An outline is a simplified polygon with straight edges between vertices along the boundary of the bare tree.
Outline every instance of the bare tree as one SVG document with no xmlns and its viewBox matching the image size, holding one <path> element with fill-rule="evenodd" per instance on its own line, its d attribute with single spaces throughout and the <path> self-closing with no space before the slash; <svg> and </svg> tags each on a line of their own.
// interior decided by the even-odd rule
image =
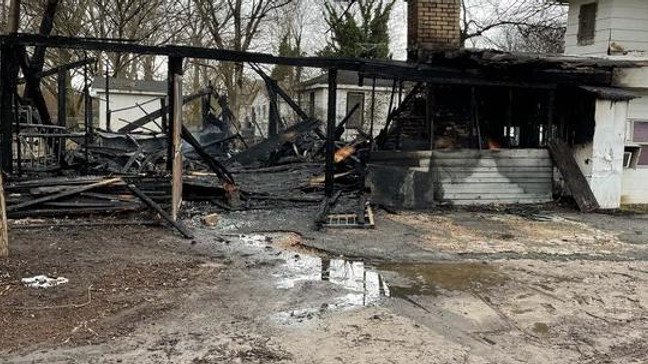
<svg viewBox="0 0 648 364">
<path fill-rule="evenodd" d="M 279 11 L 294 0 L 257 0 L 253 1 L 233 0 L 192 0 L 201 19 L 205 24 L 210 36 L 209 42 L 218 48 L 239 51 L 250 51 L 262 35 L 262 30 L 268 29 L 271 23 L 278 21 Z M 217 67 L 220 72 L 220 77 L 229 97 L 230 106 L 236 117 L 239 116 L 245 85 L 244 64 L 239 62 L 234 63 L 228 62 L 220 62 Z"/>
<path fill-rule="evenodd" d="M 564 33 L 566 27 L 567 7 L 544 0 L 462 0 L 461 37 L 463 44 L 469 43 L 473 46 L 488 46 L 510 51 L 517 51 L 551 53 L 561 53 Z"/>
</svg>

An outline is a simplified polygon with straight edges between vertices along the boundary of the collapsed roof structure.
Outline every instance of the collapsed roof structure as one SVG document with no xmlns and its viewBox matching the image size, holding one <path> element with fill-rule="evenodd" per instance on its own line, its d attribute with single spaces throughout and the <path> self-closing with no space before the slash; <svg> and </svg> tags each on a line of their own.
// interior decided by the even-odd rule
<svg viewBox="0 0 648 364">
<path fill-rule="evenodd" d="M 551 199 L 553 187 L 553 164 L 546 147 L 556 140 L 576 145 L 592 140 L 595 116 L 591 106 L 600 100 L 615 101 L 632 99 L 634 94 L 613 87 L 614 69 L 639 66 L 632 62 L 573 57 L 521 54 L 449 48 L 427 49 L 412 47 L 414 57 L 407 62 L 398 61 L 313 57 L 281 57 L 261 53 L 172 45 L 153 46 L 113 40 L 16 33 L 0 36 L 0 152 L 2 169 L 10 178 L 8 189 L 16 193 L 16 200 L 9 200 L 8 211 L 16 216 L 29 216 L 30 212 L 55 213 L 53 208 L 85 207 L 84 212 L 135 210 L 134 201 L 141 201 L 190 237 L 178 221 L 183 196 L 190 199 L 200 195 L 228 209 L 241 207 L 241 199 L 320 202 L 316 220 L 319 226 L 341 221 L 330 213 L 343 191 L 359 195 L 351 215 L 345 213 L 347 225 L 362 226 L 374 224 L 366 210 L 365 184 L 371 187 L 377 204 L 423 208 L 437 204 L 546 202 Z M 83 60 L 49 71 L 36 70 L 26 52 L 29 46 L 39 55 L 47 48 L 153 55 L 168 58 L 167 105 L 109 134 L 93 128 L 89 78 L 85 78 L 86 109 L 82 131 L 70 133 L 65 124 L 65 68 L 88 66 L 93 60 Z M 248 64 L 262 76 L 272 94 L 268 139 L 249 148 L 233 120 L 226 99 L 209 87 L 193 95 L 182 94 L 182 61 L 195 58 Z M 324 178 L 310 185 L 324 188 L 324 199 L 301 196 L 279 196 L 241 190 L 234 175 L 261 161 L 275 161 L 282 151 L 304 161 L 304 157 L 324 156 Z M 339 140 L 347 118 L 338 120 L 336 92 L 339 71 L 356 71 L 361 84 L 392 83 L 392 103 L 385 127 L 375 141 L 372 133 L 362 133 L 353 141 Z M 313 119 L 273 80 L 256 65 L 273 64 L 327 69 L 327 115 L 323 132 L 320 120 Z M 197 137 L 183 125 L 182 105 L 193 100 L 203 100 L 203 118 L 219 129 L 209 140 Z M 50 73 L 59 75 L 59 120 L 51 120 L 39 97 L 39 80 Z M 51 179 L 38 182 L 39 174 L 28 175 L 24 164 L 46 159 L 51 172 L 61 175 L 63 164 L 91 177 L 71 180 Z M 591 192 L 577 192 L 588 183 L 569 174 L 575 170 L 573 160 L 558 162 L 583 210 L 591 210 L 598 206 Z M 204 170 L 192 182 L 186 177 L 182 140 Z M 275 109 L 278 98 L 283 98 L 299 117 L 290 125 L 281 125 Z M 116 168 L 90 169 L 92 155 L 101 154 L 111 160 L 121 159 Z M 144 137 L 133 132 L 160 118 L 162 135 Z M 63 157 L 70 139 L 81 147 L 75 150 L 80 162 L 65 161 Z M 230 157 L 229 150 L 209 148 L 234 141 L 247 149 Z M 398 105 L 393 98 L 405 81 L 414 85 Z M 22 95 L 17 91 L 21 72 L 27 87 Z M 34 106 L 28 119 L 17 105 Z M 94 144 L 100 134 L 114 143 Z M 217 114 L 210 105 L 215 98 L 221 108 Z M 564 143 L 549 148 L 558 152 Z M 69 200 L 74 196 L 85 196 L 83 200 Z M 424 6 L 413 0 L 412 7 Z M 133 194 L 123 198 L 126 190 Z"/>
</svg>

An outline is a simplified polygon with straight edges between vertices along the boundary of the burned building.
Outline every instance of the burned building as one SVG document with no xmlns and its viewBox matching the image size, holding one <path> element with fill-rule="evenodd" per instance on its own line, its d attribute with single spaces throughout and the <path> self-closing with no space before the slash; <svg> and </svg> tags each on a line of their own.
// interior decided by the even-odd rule
<svg viewBox="0 0 648 364">
<path fill-rule="evenodd" d="M 554 167 L 556 156 L 552 160 L 548 148 L 552 142 L 563 142 L 568 145 L 576 163 L 586 178 L 599 207 L 617 208 L 621 201 L 621 170 L 624 153 L 623 130 L 629 101 L 638 97 L 636 93 L 615 87 L 615 74 L 638 66 L 636 61 L 568 56 L 521 54 L 458 48 L 459 30 L 459 1 L 409 1 L 409 50 L 410 62 L 445 71 L 444 77 L 418 84 L 391 115 L 386 128 L 378 141 L 380 152 L 374 153 L 372 185 L 384 202 L 397 205 L 423 208 L 438 204 L 509 203 L 530 203 L 551 201 L 556 194 L 572 194 L 561 182 L 564 176 Z M 387 175 L 392 182 L 385 187 L 380 181 Z"/>
</svg>

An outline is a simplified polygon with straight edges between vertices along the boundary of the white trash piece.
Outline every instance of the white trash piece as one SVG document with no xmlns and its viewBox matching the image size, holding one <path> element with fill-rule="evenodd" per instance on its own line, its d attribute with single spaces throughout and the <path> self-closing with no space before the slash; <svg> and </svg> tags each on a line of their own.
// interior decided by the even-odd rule
<svg viewBox="0 0 648 364">
<path fill-rule="evenodd" d="M 28 278 L 24 278 L 20 281 L 27 287 L 32 288 L 48 288 L 56 286 L 63 284 L 68 283 L 68 279 L 64 277 L 53 278 L 42 275 L 38 275 L 33 277 Z"/>
</svg>

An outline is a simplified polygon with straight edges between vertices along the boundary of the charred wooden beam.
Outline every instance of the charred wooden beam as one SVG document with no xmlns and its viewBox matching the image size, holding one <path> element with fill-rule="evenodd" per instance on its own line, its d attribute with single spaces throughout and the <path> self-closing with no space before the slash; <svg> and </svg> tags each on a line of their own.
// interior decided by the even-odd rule
<svg viewBox="0 0 648 364">
<path fill-rule="evenodd" d="M 58 109 L 57 124 L 61 126 L 67 127 L 67 71 L 63 69 L 58 71 L 57 78 L 57 85 L 58 93 L 57 98 L 58 104 L 57 102 Z"/>
<path fill-rule="evenodd" d="M 370 118 L 371 118 L 370 122 L 370 126 L 369 135 L 371 136 L 370 143 L 370 150 L 372 150 L 374 145 L 374 121 L 375 117 L 376 97 L 376 79 L 375 76 L 372 80 L 371 104 Z"/>
<path fill-rule="evenodd" d="M 323 57 L 283 57 L 260 53 L 174 45 L 154 46 L 142 45 L 116 40 L 35 35 L 31 34 L 17 34 L 14 39 L 18 44 L 95 51 L 145 54 L 178 57 L 211 59 L 223 61 L 289 65 L 301 67 L 334 68 L 361 72 L 366 77 L 376 77 L 409 81 L 452 84 L 506 86 L 553 89 L 558 84 L 573 84 L 610 85 L 613 64 L 598 70 L 596 64 L 585 65 L 575 68 L 568 68 L 553 64 L 554 68 L 537 70 L 532 63 L 513 71 L 494 69 L 475 68 L 469 69 L 457 69 L 427 64 L 411 64 L 402 62 Z M 1 43 L 10 39 L 5 36 L 0 38 Z"/>
<path fill-rule="evenodd" d="M 600 207 L 592 190 L 576 161 L 571 150 L 564 141 L 556 139 L 552 141 L 547 145 L 553 160 L 560 171 L 571 193 L 579 208 L 583 212 L 591 212 L 596 210 Z"/>
<path fill-rule="evenodd" d="M 128 184 L 128 188 L 139 198 L 148 206 L 162 217 L 179 231 L 185 238 L 192 239 L 193 236 L 183 225 L 176 221 L 176 218 L 170 215 L 142 191 L 138 187 L 133 184 Z"/>
<path fill-rule="evenodd" d="M 182 138 L 193 147 L 196 152 L 203 160 L 212 171 L 222 180 L 227 183 L 234 184 L 234 178 L 221 163 L 208 153 L 204 149 L 199 142 L 183 124 L 182 129 Z"/>
<path fill-rule="evenodd" d="M 314 130 L 320 125 L 320 121 L 316 120 L 310 120 L 298 123 L 284 130 L 274 137 L 269 138 L 262 142 L 257 144 L 234 156 L 231 160 L 246 165 L 251 164 L 257 161 L 263 161 L 268 159 L 271 153 L 283 145 L 288 142 L 294 142 L 300 135 Z"/>
<path fill-rule="evenodd" d="M 301 120 L 305 121 L 313 119 L 281 88 L 278 84 L 259 67 L 253 64 L 252 67 L 264 80 L 266 84 L 273 88 L 274 92 L 283 99 L 294 112 L 298 115 Z M 321 140 L 326 140 L 326 136 L 318 129 L 313 130 Z"/>
<path fill-rule="evenodd" d="M 169 108 L 168 158 L 169 165 L 172 175 L 172 195 L 171 218 L 176 221 L 182 200 L 182 161 L 181 144 L 182 118 L 182 107 L 183 103 L 182 90 L 182 79 L 183 75 L 182 66 L 183 59 L 180 57 L 169 57 L 168 66 L 168 84 Z"/>
<path fill-rule="evenodd" d="M 129 133 L 161 117 L 163 121 L 163 126 L 168 121 L 167 116 L 170 112 L 171 106 L 165 100 L 161 102 L 161 108 L 131 122 L 117 131 L 120 133 Z M 210 87 L 201 90 L 196 93 L 182 97 L 182 105 L 183 105 L 201 98 L 202 97 L 211 94 L 214 90 Z"/>
<path fill-rule="evenodd" d="M 97 58 L 85 58 L 85 59 L 58 66 L 38 73 L 32 74 L 32 78 L 41 79 L 45 77 L 56 75 L 58 74 L 60 70 L 67 70 L 67 71 L 88 65 L 93 64 L 97 62 Z M 21 84 L 27 82 L 27 77 L 23 78 L 19 78 L 18 83 Z"/>
<path fill-rule="evenodd" d="M 84 87 L 83 91 L 84 97 L 84 130 L 85 138 L 84 142 L 86 147 L 84 148 L 85 164 L 86 173 L 90 161 L 89 152 L 87 146 L 91 144 L 93 140 L 93 112 L 92 99 L 90 93 L 90 83 L 88 77 L 88 69 L 87 65 L 84 65 Z"/>
<path fill-rule="evenodd" d="M 269 108 L 268 131 L 268 136 L 271 137 L 277 135 L 278 131 L 278 127 L 280 115 L 279 114 L 278 100 L 276 88 L 277 88 L 276 81 L 272 80 L 268 83 L 266 83 L 269 100 Z"/>
<path fill-rule="evenodd" d="M 426 115 L 425 113 L 426 121 L 426 125 L 429 131 L 430 149 L 435 149 L 435 133 L 434 116 L 435 96 L 433 86 L 427 83 L 426 88 Z"/>
<path fill-rule="evenodd" d="M 106 62 L 105 69 L 105 110 L 106 128 L 110 133 L 111 129 L 111 121 L 110 98 L 110 82 L 109 67 L 108 62 Z"/>
<path fill-rule="evenodd" d="M 3 44 L 0 48 L 0 131 L 1 135 L 0 142 L 0 155 L 2 159 L 1 169 L 8 173 L 13 173 L 13 150 L 12 146 L 13 138 L 13 130 L 16 114 L 14 108 L 14 100 L 17 90 L 16 83 L 18 72 L 18 67 L 16 61 L 16 47 L 8 44 Z"/>
<path fill-rule="evenodd" d="M 338 70 L 335 68 L 330 68 L 328 72 L 328 94 L 327 117 L 326 142 L 326 153 L 325 158 L 326 162 L 325 175 L 325 196 L 328 198 L 332 197 L 334 193 L 334 184 L 335 164 L 334 160 L 335 146 L 334 142 L 336 122 L 337 86 L 337 76 Z"/>
<path fill-rule="evenodd" d="M 78 187 L 68 189 L 64 191 L 50 195 L 45 196 L 20 203 L 6 207 L 8 212 L 23 210 L 30 207 L 58 200 L 85 192 L 96 188 L 118 183 L 123 182 L 121 178 L 112 178 L 110 179 L 101 181 Z"/>
</svg>

